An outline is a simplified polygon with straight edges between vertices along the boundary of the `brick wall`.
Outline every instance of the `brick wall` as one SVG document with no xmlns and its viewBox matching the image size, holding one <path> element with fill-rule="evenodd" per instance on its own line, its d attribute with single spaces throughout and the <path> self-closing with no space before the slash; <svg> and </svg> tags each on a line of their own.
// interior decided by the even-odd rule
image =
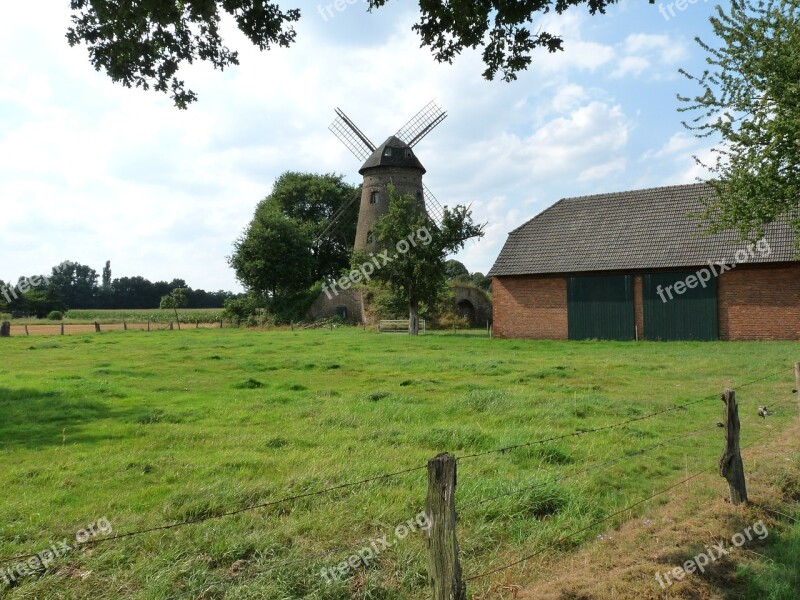
<svg viewBox="0 0 800 600">
<path fill-rule="evenodd" d="M 800 264 L 767 268 L 750 268 L 740 266 L 721 275 L 718 281 L 718 304 L 720 335 L 721 340 L 760 340 L 779 339 L 796 340 L 800 339 Z"/>
<path fill-rule="evenodd" d="M 336 288 L 337 294 L 330 290 L 331 299 L 323 290 L 314 302 L 305 317 L 311 320 L 329 318 L 337 316 L 337 308 L 343 306 L 347 308 L 348 321 L 358 323 L 363 322 L 363 297 L 361 288 L 343 290 Z"/>
<path fill-rule="evenodd" d="M 494 277 L 493 282 L 493 311 L 494 335 L 499 338 L 522 338 L 568 340 L 567 299 L 567 280 L 563 278 L 505 277 Z"/>
</svg>

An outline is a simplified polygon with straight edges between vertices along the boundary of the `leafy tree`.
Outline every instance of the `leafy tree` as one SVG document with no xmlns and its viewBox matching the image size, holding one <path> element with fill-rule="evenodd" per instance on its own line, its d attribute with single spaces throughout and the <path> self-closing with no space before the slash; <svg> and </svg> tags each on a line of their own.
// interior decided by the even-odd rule
<svg viewBox="0 0 800 600">
<path fill-rule="evenodd" d="M 312 252 L 314 259 L 313 280 L 316 281 L 335 276 L 348 266 L 356 231 L 359 201 L 361 193 L 360 187 L 347 184 L 341 175 L 286 172 L 277 179 L 271 193 L 259 206 L 258 211 L 264 206 L 266 211 L 274 208 L 300 224 L 305 233 L 313 240 L 320 239 L 313 245 Z M 322 235 L 334 216 L 345 207 L 349 207 L 332 230 Z"/>
<path fill-rule="evenodd" d="M 253 219 L 244 232 L 234 243 L 234 252 L 227 260 L 234 270 L 238 279 L 248 291 L 261 293 L 269 305 L 275 303 L 309 288 L 313 282 L 313 270 L 314 262 L 311 250 L 311 240 L 307 231 L 295 220 L 281 213 L 276 206 L 267 202 L 259 205 Z"/>
<path fill-rule="evenodd" d="M 717 137 L 721 140 L 715 150 L 716 164 L 706 165 L 712 177 L 709 183 L 716 194 L 709 202 L 705 216 L 712 232 L 733 228 L 744 238 L 753 241 L 761 237 L 767 224 L 786 218 L 800 235 L 800 136 L 797 125 L 800 121 L 800 5 L 797 0 L 732 0 L 729 10 L 719 6 L 711 22 L 714 32 L 722 41 L 721 48 L 713 48 L 698 38 L 697 42 L 707 53 L 708 68 L 700 77 L 681 71 L 687 78 L 699 85 L 700 91 L 696 97 L 678 97 L 685 105 L 678 110 L 695 113 L 694 119 L 684 125 L 700 137 Z"/>
<path fill-rule="evenodd" d="M 470 278 L 472 283 L 477 287 L 482 290 L 486 292 L 491 292 L 491 288 L 492 282 L 491 278 L 487 277 L 481 272 L 474 272 Z"/>
<path fill-rule="evenodd" d="M 88 46 L 90 61 L 97 70 L 105 70 L 112 80 L 128 87 L 138 87 L 170 93 L 177 107 L 184 108 L 196 99 L 196 94 L 185 87 L 185 83 L 176 76 L 180 65 L 198 60 L 207 61 L 220 70 L 238 63 L 238 53 L 226 48 L 218 30 L 222 14 L 227 13 L 234 18 L 240 31 L 263 51 L 274 45 L 287 46 L 294 41 L 296 34 L 291 24 L 300 18 L 300 9 L 281 11 L 277 3 L 260 0 L 151 0 L 144 2 L 137 0 L 71 0 L 73 26 L 68 29 L 67 40 L 71 46 L 84 43 Z"/>
<path fill-rule="evenodd" d="M 469 238 L 484 236 L 483 226 L 473 224 L 470 209 L 461 205 L 451 210 L 445 206 L 441 227 L 437 227 L 414 197 L 409 195 L 398 196 L 390 185 L 390 205 L 388 213 L 376 222 L 373 231 L 378 242 L 385 250 L 376 259 L 381 266 L 375 270 L 372 277 L 388 286 L 395 294 L 400 295 L 406 300 L 409 314 L 409 335 L 417 335 L 419 330 L 419 310 L 422 302 L 434 306 L 446 280 L 446 256 L 461 249 Z M 356 267 L 373 259 L 360 252 L 355 254 L 353 262 Z"/>
<path fill-rule="evenodd" d="M 183 288 L 175 288 L 168 294 L 161 298 L 159 308 L 168 310 L 170 309 L 174 310 L 177 325 L 180 330 L 180 322 L 177 309 L 186 307 L 188 303 L 186 296 L 186 290 Z"/>
<path fill-rule="evenodd" d="M 294 25 L 300 18 L 300 9 L 281 10 L 277 2 L 259 0 L 69 0 L 74 15 L 66 37 L 70 45 L 87 44 L 91 64 L 127 87 L 137 87 L 170 93 L 177 107 L 184 109 L 198 97 L 176 76 L 181 66 L 198 60 L 205 61 L 221 70 L 238 63 L 238 53 L 226 47 L 219 31 L 220 18 L 226 13 L 234 18 L 239 29 L 262 51 L 274 46 L 286 47 L 296 40 Z M 534 18 L 554 11 L 560 14 L 572 7 L 586 6 L 591 14 L 602 13 L 618 0 L 508 0 L 455 1 L 451 2 L 419 0 L 421 18 L 414 28 L 437 61 L 451 63 L 463 50 L 481 48 L 486 69 L 483 76 L 491 81 L 500 72 L 504 80 L 510 81 L 531 64 L 533 51 L 541 47 L 552 53 L 563 49 L 563 38 L 532 26 Z M 388 0 L 369 0 L 369 9 L 381 8 Z"/>
<path fill-rule="evenodd" d="M 469 280 L 470 276 L 468 269 L 464 264 L 454 259 L 450 259 L 445 264 L 445 268 L 446 278 L 451 281 L 455 280 L 460 281 Z"/>
<path fill-rule="evenodd" d="M 50 285 L 54 287 L 57 293 L 70 309 L 87 309 L 96 307 L 98 295 L 98 273 L 89 266 L 70 261 L 65 261 L 52 269 L 52 273 L 50 277 Z"/>
<path fill-rule="evenodd" d="M 102 288 L 105 290 L 110 290 L 111 286 L 111 261 L 106 261 L 105 265 L 102 272 Z"/>
</svg>

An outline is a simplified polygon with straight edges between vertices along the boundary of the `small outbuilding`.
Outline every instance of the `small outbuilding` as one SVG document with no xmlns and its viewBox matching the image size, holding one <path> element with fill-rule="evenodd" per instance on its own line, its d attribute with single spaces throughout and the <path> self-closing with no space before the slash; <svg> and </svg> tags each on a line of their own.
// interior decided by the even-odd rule
<svg viewBox="0 0 800 600">
<path fill-rule="evenodd" d="M 713 190 L 704 183 L 563 199 L 512 232 L 489 274 L 493 279 L 493 319 L 496 338 L 646 340 L 800 340 L 800 266 L 793 234 L 788 222 L 768 225 L 764 238 L 752 245 L 741 241 L 735 231 L 706 234 L 700 217 Z"/>
</svg>

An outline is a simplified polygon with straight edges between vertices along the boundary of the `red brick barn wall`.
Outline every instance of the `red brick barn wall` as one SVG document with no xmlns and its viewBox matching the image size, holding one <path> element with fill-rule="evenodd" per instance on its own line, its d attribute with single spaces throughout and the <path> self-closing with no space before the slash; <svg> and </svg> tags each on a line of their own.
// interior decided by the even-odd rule
<svg viewBox="0 0 800 600">
<path fill-rule="evenodd" d="M 718 281 L 718 305 L 720 332 L 720 339 L 729 341 L 746 340 L 770 340 L 775 339 L 796 340 L 800 339 L 800 263 L 781 267 L 757 268 L 738 267 L 721 275 Z"/>
<path fill-rule="evenodd" d="M 564 340 L 568 339 L 567 294 L 567 279 L 562 277 L 541 278 L 533 277 L 494 277 L 493 282 L 493 311 L 494 335 L 499 338 L 523 338 Z"/>
</svg>

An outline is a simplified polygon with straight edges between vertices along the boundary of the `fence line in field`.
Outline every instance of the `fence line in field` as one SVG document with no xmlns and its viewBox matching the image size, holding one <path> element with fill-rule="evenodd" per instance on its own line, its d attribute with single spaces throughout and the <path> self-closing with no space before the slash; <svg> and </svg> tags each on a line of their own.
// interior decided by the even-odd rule
<svg viewBox="0 0 800 600">
<path fill-rule="evenodd" d="M 526 562 L 547 551 L 555 548 L 565 541 L 591 530 L 597 526 L 625 513 L 703 475 L 718 469 L 720 465 L 716 464 L 699 471 L 675 484 L 662 489 L 643 499 L 628 505 L 624 508 L 594 521 L 589 525 L 565 535 L 554 542 L 545 546 L 533 553 L 525 556 L 515 561 L 479 574 L 465 578 L 464 582 L 472 581 L 484 578 L 503 571 Z M 747 449 L 754 447 L 760 441 L 774 434 L 776 430 L 771 430 L 766 434 L 759 437 L 750 444 Z"/>
<path fill-rule="evenodd" d="M 441 459 L 451 455 L 441 455 L 426 464 L 337 485 L 321 490 L 306 492 L 216 514 L 90 540 L 80 547 L 115 541 L 158 531 L 170 530 L 308 498 L 320 496 L 339 490 L 352 488 L 427 469 L 429 474 L 429 491 L 426 513 L 431 521 L 445 526 L 426 532 L 429 552 L 429 573 L 441 590 L 456 585 L 466 593 L 465 583 L 492 575 L 527 561 L 571 538 L 653 499 L 709 471 L 705 469 L 640 501 L 634 503 L 585 527 L 561 537 L 557 541 L 518 561 L 465 579 L 461 579 L 455 531 L 455 470 L 458 462 L 496 454 L 505 454 L 513 450 L 613 429 L 680 410 L 720 396 L 712 395 L 609 425 L 541 439 L 457 458 L 451 456 L 452 472 L 449 484 L 442 478 Z M 703 434 L 709 428 L 705 428 L 668 439 L 643 449 L 616 458 L 597 462 L 579 471 L 556 478 L 555 483 L 594 471 L 603 471 L 627 459 L 645 454 L 675 441 Z M 477 501 L 461 508 L 465 510 L 505 497 L 511 496 L 533 489 L 533 484 Z M 797 387 L 800 388 L 800 363 L 795 367 L 778 371 L 742 384 L 738 388 L 744 388 L 780 375 L 790 370 L 795 371 L 797 376 Z M 0 559 L 1 564 L 32 558 L 38 554 L 24 554 L 12 557 Z M 431 499 L 441 492 L 448 497 L 447 502 L 435 507 L 430 506 Z M 455 546 L 455 553 L 441 551 L 452 542 Z M 434 587 L 434 600 L 441 600 L 445 597 L 437 593 Z M 346 549 L 336 549 L 327 554 L 331 556 Z M 756 441 L 773 434 L 774 430 Z M 447 565 L 453 558 L 456 563 Z M 738 427 L 736 448 L 738 452 Z M 454 573 L 457 581 L 451 580 Z"/>
</svg>

